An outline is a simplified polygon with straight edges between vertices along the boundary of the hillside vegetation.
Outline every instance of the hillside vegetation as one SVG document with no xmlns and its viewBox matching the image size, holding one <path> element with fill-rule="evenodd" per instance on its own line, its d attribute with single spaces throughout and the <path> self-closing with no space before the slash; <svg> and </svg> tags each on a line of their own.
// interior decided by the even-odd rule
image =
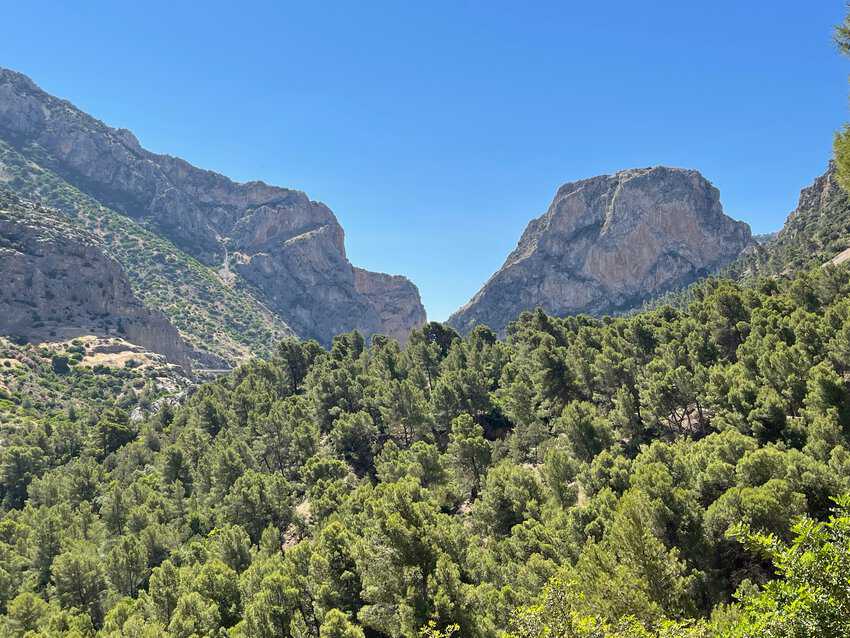
<svg viewBox="0 0 850 638">
<path fill-rule="evenodd" d="M 116 338 L 98 338 L 89 336 L 64 342 L 21 345 L 0 337 L 0 430 L 55 426 L 54 419 L 78 415 L 94 415 L 101 411 L 116 407 L 137 411 L 139 415 L 158 410 L 157 400 L 170 400 L 188 387 L 189 383 L 179 368 L 166 364 L 161 356 L 150 353 Z"/>
<path fill-rule="evenodd" d="M 789 274 L 811 266 L 823 264 L 835 258 L 850 247 L 850 200 L 838 183 L 835 165 L 831 164 L 826 173 L 816 179 L 813 184 L 802 190 L 797 208 L 791 213 L 780 231 L 749 251 L 727 270 L 727 274 L 738 277 L 751 277 L 755 275 L 770 275 Z"/>
<path fill-rule="evenodd" d="M 403 352 L 394 341 L 377 338 L 370 348 L 356 332 L 336 338 L 329 352 L 312 342 L 283 341 L 269 361 L 255 361 L 200 389 L 179 409 L 168 405 L 148 419 L 135 420 L 117 406 L 87 414 L 57 414 L 26 428 L 5 429 L 0 459 L 3 514 L 0 524 L 0 605 L 4 635 L 203 636 L 631 636 L 844 636 L 848 632 L 847 515 L 834 501 L 850 489 L 850 269 L 829 268 L 747 287 L 713 279 L 698 287 L 685 311 L 665 307 L 623 319 L 551 318 L 539 312 L 523 314 L 502 342 L 482 326 L 465 338 L 435 323 L 417 331 Z"/>
</svg>

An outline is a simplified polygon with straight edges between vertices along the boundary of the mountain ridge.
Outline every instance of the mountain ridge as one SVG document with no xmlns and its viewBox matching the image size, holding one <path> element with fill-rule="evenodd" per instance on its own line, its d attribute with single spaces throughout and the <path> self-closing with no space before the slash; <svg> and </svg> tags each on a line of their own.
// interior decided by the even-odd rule
<svg viewBox="0 0 850 638">
<path fill-rule="evenodd" d="M 162 310 L 180 332 L 183 339 L 197 352 L 202 353 L 197 362 L 201 367 L 234 365 L 252 355 L 268 356 L 279 339 L 295 334 L 291 329 L 258 301 L 239 276 L 226 281 L 211 268 L 202 264 L 131 218 L 103 206 L 50 171 L 29 160 L 0 139 L 0 181 L 23 198 L 58 209 L 78 228 L 96 237 L 103 252 L 121 263 L 136 295 L 149 307 Z"/>
<path fill-rule="evenodd" d="M 828 263 L 850 247 L 850 196 L 838 185 L 835 162 L 830 162 L 825 172 L 814 179 L 812 183 L 801 189 L 797 205 L 788 215 L 781 229 L 772 235 L 769 239 L 743 254 L 729 269 L 729 276 L 740 278 L 768 275 L 787 274 L 813 266 Z"/>
<path fill-rule="evenodd" d="M 74 107 L 70 102 L 48 95 L 25 75 L 0 68 L 0 135 L 27 157 L 40 153 L 44 166 L 101 203 L 143 223 L 207 266 L 217 266 L 228 254 L 232 269 L 260 292 L 263 302 L 300 336 L 328 344 L 333 335 L 356 328 L 368 336 L 392 328 L 393 336 L 403 341 L 412 326 L 394 316 L 382 316 L 379 307 L 356 290 L 354 270 L 345 253 L 344 231 L 329 208 L 300 192 L 255 181 L 239 183 L 213 171 L 199 168 L 177 157 L 147 152 L 130 131 L 111 127 Z M 406 287 L 407 316 L 417 325 L 425 322 L 425 313 L 414 285 Z"/>
</svg>

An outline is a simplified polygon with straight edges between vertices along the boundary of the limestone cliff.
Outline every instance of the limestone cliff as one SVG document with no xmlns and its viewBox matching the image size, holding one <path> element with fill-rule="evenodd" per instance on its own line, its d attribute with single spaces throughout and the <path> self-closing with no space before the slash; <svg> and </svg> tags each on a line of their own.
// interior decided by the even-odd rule
<svg viewBox="0 0 850 638">
<path fill-rule="evenodd" d="M 404 339 L 407 322 L 402 316 L 382 316 L 374 301 L 356 289 L 353 265 L 346 259 L 343 230 L 329 208 L 300 192 L 259 182 L 237 183 L 215 172 L 199 169 L 181 159 L 147 152 L 129 131 L 108 126 L 75 108 L 72 104 L 49 95 L 23 75 L 0 68 L 0 137 L 105 205 L 141 221 L 205 264 L 216 265 L 232 258 L 233 269 L 260 293 L 261 300 L 302 337 L 315 338 L 326 344 L 338 332 L 357 329 L 369 335 L 379 331 Z M 397 298 L 398 311 L 405 317 L 424 313 L 417 294 Z M 387 311 L 395 305 L 378 303 Z M 405 290 L 415 292 L 412 283 Z"/>
<path fill-rule="evenodd" d="M 0 334 L 40 340 L 66 339 L 83 335 L 114 335 L 165 356 L 171 362 L 189 369 L 190 351 L 181 340 L 177 331 L 161 313 L 149 310 L 135 297 L 120 265 L 103 254 L 92 239 L 76 229 L 57 211 L 26 202 L 4 189 L 0 189 L 0 287 Z"/>
<path fill-rule="evenodd" d="M 752 241 L 749 227 L 724 215 L 717 190 L 695 170 L 658 167 L 629 170 L 566 184 L 559 189 L 546 214 L 530 222 L 516 248 L 483 288 L 448 320 L 450 325 L 465 333 L 481 322 L 501 332 L 523 311 L 539 307 L 554 315 L 585 313 L 598 315 L 628 310 L 657 294 L 686 285 L 734 260 Z"/>
<path fill-rule="evenodd" d="M 354 268 L 355 284 L 357 291 L 368 299 L 381 319 L 384 331 L 388 334 L 398 336 L 400 343 L 405 344 L 411 330 L 423 325 L 426 321 L 426 314 L 421 304 L 417 288 L 405 277 L 367 271 L 359 268 Z"/>
</svg>

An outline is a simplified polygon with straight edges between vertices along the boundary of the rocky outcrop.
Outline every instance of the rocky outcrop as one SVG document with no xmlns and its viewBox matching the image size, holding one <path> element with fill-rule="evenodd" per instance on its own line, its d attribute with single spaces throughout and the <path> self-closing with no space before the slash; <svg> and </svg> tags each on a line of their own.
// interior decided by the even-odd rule
<svg viewBox="0 0 850 638">
<path fill-rule="evenodd" d="M 554 315 L 585 313 L 600 315 L 624 311 L 638 306 L 648 298 L 685 285 L 731 262 L 752 242 L 749 226 L 724 215 L 717 190 L 695 170 L 658 167 L 623 171 L 611 176 L 601 176 L 566 184 L 559 189 L 546 214 L 530 222 L 514 251 L 472 300 L 454 314 L 447 323 L 465 333 L 477 324 L 486 324 L 500 332 L 523 311 L 539 307 Z"/>
<path fill-rule="evenodd" d="M 412 330 L 425 324 L 426 316 L 417 288 L 405 277 L 367 271 L 359 268 L 354 268 L 355 284 L 357 291 L 369 300 L 382 322 L 382 330 L 385 334 L 397 338 L 402 345 L 406 344 L 409 335 Z"/>
<path fill-rule="evenodd" d="M 846 262 L 850 253 L 850 197 L 838 184 L 835 165 L 831 161 L 826 172 L 815 179 L 813 183 L 801 190 L 797 207 L 788 216 L 782 228 L 767 240 L 745 252 L 728 270 L 730 276 L 746 280 L 758 276 L 787 275 L 819 265 L 829 263 L 836 265 Z"/>
<path fill-rule="evenodd" d="M 790 213 L 783 227 L 766 246 L 769 251 L 786 257 L 792 263 L 796 258 L 801 263 L 791 264 L 798 267 L 823 261 L 824 257 L 832 257 L 835 253 L 845 250 L 850 243 L 850 198 L 838 183 L 836 164 L 831 161 L 825 173 L 816 178 L 812 184 L 802 189 L 796 209 Z"/>
<path fill-rule="evenodd" d="M 26 202 L 4 189 L 0 189 L 0 287 L 0 334 L 40 340 L 55 336 L 64 339 L 82 335 L 115 335 L 166 357 L 168 361 L 189 369 L 191 353 L 180 338 L 177 331 L 161 313 L 149 310 L 133 295 L 130 285 L 120 265 L 102 253 L 93 239 L 76 229 L 57 211 Z"/>
<path fill-rule="evenodd" d="M 343 230 L 329 208 L 298 191 L 271 186 L 260 182 L 236 183 L 217 173 L 196 168 L 182 159 L 148 152 L 129 131 L 108 126 L 38 88 L 28 77 L 0 68 L 0 136 L 23 152 L 38 154 L 38 162 L 110 208 L 140 220 L 207 265 L 216 265 L 232 255 L 235 270 L 260 292 L 263 301 L 302 337 L 313 337 L 326 344 L 338 332 L 357 329 L 367 334 L 390 331 L 407 321 L 403 318 L 423 312 L 421 306 L 398 308 L 403 317 L 381 316 L 374 302 L 356 289 L 353 266 L 346 259 Z"/>
</svg>

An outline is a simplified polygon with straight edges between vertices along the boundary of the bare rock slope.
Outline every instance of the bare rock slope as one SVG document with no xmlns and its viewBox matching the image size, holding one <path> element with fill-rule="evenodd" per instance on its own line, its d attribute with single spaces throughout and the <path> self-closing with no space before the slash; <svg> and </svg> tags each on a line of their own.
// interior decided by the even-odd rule
<svg viewBox="0 0 850 638">
<path fill-rule="evenodd" d="M 337 333 L 357 328 L 368 335 L 379 332 L 404 339 L 409 331 L 425 317 L 416 287 L 411 284 L 392 291 L 395 302 L 385 303 L 376 287 L 373 295 L 362 294 L 355 282 L 355 271 L 345 254 L 343 230 L 329 207 L 309 199 L 304 193 L 259 182 L 237 183 L 215 172 L 200 169 L 181 159 L 146 151 L 129 131 L 109 127 L 66 102 L 45 93 L 28 78 L 16 72 L 0 69 L 0 137 L 17 148 L 38 156 L 41 164 L 105 205 L 142 222 L 206 265 L 225 264 L 258 290 L 264 304 L 280 316 L 298 335 L 327 343 Z"/>
<path fill-rule="evenodd" d="M 360 268 L 354 268 L 355 286 L 358 292 L 366 297 L 384 320 L 384 330 L 391 335 L 405 335 L 400 341 L 405 342 L 412 326 L 422 326 L 426 321 L 425 309 L 419 304 L 412 304 L 409 300 L 414 297 L 418 299 L 418 291 L 411 281 L 402 276 L 371 272 Z"/>
<path fill-rule="evenodd" d="M 478 293 L 449 319 L 449 324 L 464 333 L 483 323 L 502 333 L 521 312 L 539 307 L 554 315 L 585 313 L 600 315 L 630 310 L 653 296 L 686 285 L 733 261 L 752 241 L 749 226 L 724 215 L 717 190 L 698 171 L 661 167 L 627 170 L 563 185 L 545 214 L 529 223 L 514 251 Z"/>
<path fill-rule="evenodd" d="M 146 308 L 133 294 L 124 272 L 117 262 L 103 254 L 92 239 L 73 227 L 57 211 L 24 201 L 0 187 L 0 291 L 0 334 L 43 340 L 53 337 L 68 338 L 85 335 L 115 335 L 165 356 L 169 362 L 189 368 L 190 352 L 164 314 Z"/>
</svg>

